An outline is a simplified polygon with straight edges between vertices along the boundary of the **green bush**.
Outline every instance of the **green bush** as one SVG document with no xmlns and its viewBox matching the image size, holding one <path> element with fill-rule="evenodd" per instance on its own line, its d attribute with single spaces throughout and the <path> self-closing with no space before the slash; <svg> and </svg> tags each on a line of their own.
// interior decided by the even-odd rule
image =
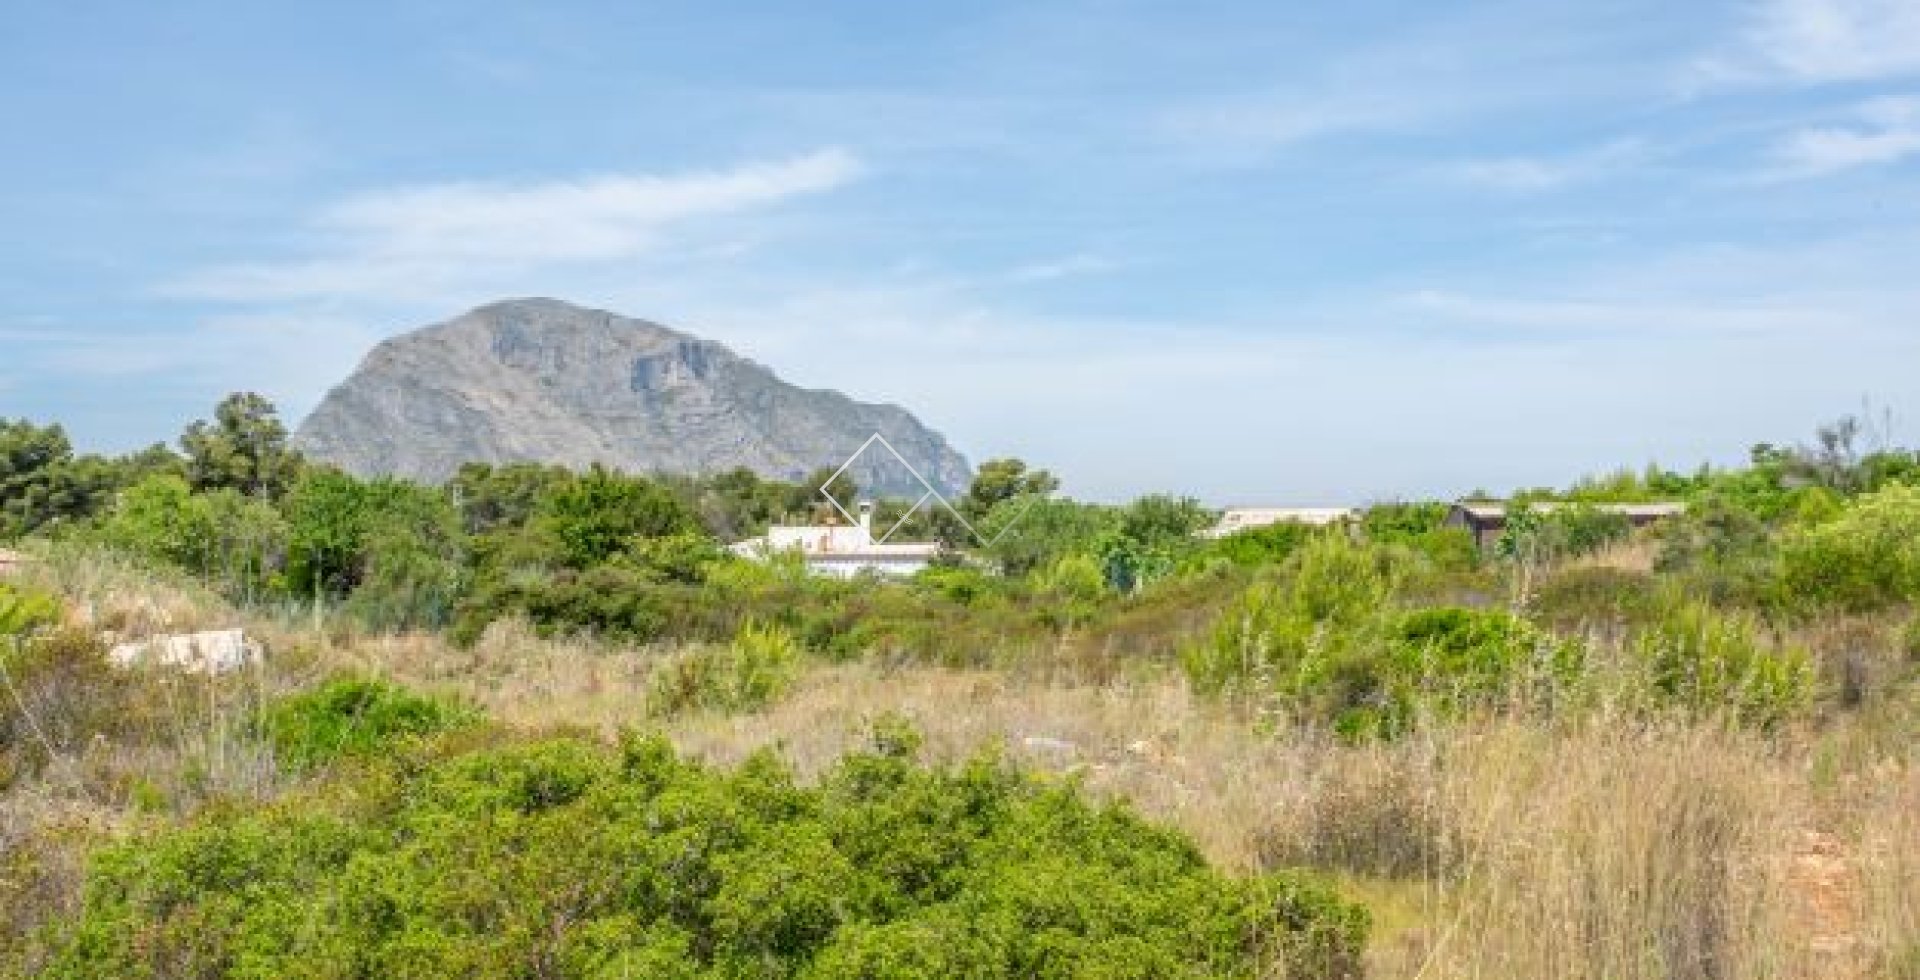
<svg viewBox="0 0 1920 980">
<path fill-rule="evenodd" d="M 1407 558 L 1400 549 L 1356 544 L 1335 534 L 1316 539 L 1290 561 L 1279 579 L 1255 583 L 1223 611 L 1208 637 L 1183 649 L 1182 665 L 1194 691 L 1207 696 L 1227 696 L 1283 708 L 1293 718 L 1329 724 L 1347 737 L 1392 737 L 1407 731 L 1419 715 L 1508 706 L 1511 696 L 1553 699 L 1584 670 L 1579 645 L 1553 639 L 1522 619 L 1502 611 L 1444 607 L 1403 611 L 1392 601 Z"/>
<path fill-rule="evenodd" d="M 1678 606 L 1639 636 L 1637 650 L 1647 670 L 1651 687 L 1659 703 L 1704 716 L 1727 712 L 1740 721 L 1765 727 L 1775 725 L 1801 714 L 1811 703 L 1814 676 L 1810 658 L 1803 650 L 1766 641 L 1760 622 L 1748 613 L 1721 613 L 1703 603 L 1691 602 Z"/>
<path fill-rule="evenodd" d="M 912 739 L 886 730 L 871 751 L 847 756 L 812 789 L 764 754 L 727 773 L 677 758 L 664 740 L 627 738 L 618 750 L 567 740 L 514 746 L 427 763 L 407 761 L 296 805 L 216 812 L 189 826 L 106 848 L 90 862 L 85 906 L 47 974 L 54 977 L 266 976 L 1029 977 L 1359 977 L 1368 915 L 1314 882 L 1288 873 L 1233 879 L 1209 868 L 1191 842 L 1113 805 L 1091 805 L 1070 787 L 1047 784 L 986 757 L 955 769 L 924 768 L 911 761 Z"/>
<path fill-rule="evenodd" d="M 913 583 L 927 594 L 940 597 L 967 607 L 995 596 L 1000 580 L 976 568 L 965 566 L 945 566 L 935 565 L 918 572 L 913 578 Z"/>
<path fill-rule="evenodd" d="M 1688 591 L 1718 603 L 1770 608 L 1777 606 L 1782 596 L 1779 541 L 1764 519 L 1736 496 L 1715 491 L 1694 502 L 1684 514 L 1661 523 L 1655 532 L 1660 545 L 1655 570 L 1681 579 Z"/>
<path fill-rule="evenodd" d="M 1896 484 L 1850 501 L 1839 515 L 1810 528 L 1799 529 L 1788 541 L 1784 550 L 1784 576 L 1792 595 L 1815 603 L 1854 610 L 1870 610 L 1920 598 L 1920 488 Z"/>
<path fill-rule="evenodd" d="M 1467 529 L 1444 526 L 1451 505 L 1438 501 L 1377 504 L 1367 509 L 1362 516 L 1361 529 L 1366 540 L 1382 545 L 1395 545 L 1406 548 L 1424 557 L 1440 570 L 1455 572 L 1473 569 L 1480 561 L 1480 551 L 1472 535 Z"/>
<path fill-rule="evenodd" d="M 379 629 L 445 625 L 467 583 L 468 544 L 459 512 L 445 492 L 398 479 L 378 479 L 364 482 L 332 470 L 307 472 L 295 485 L 284 504 L 289 530 L 286 586 L 296 598 L 324 596 L 347 599 L 349 612 Z"/>
<path fill-rule="evenodd" d="M 793 635 L 781 626 L 747 623 L 729 645 L 702 647 L 672 658 L 657 667 L 649 682 L 648 713 L 664 717 L 695 709 L 731 712 L 757 710 L 778 698 L 791 686 L 798 663 L 801 648 Z"/>
<path fill-rule="evenodd" d="M 1073 626 L 1085 622 L 1096 614 L 1100 602 L 1113 595 L 1100 562 L 1091 555 L 1071 554 L 1062 556 L 1033 575 L 1031 582 L 1036 597 L 1050 606 L 1042 612 L 1050 624 L 1062 626 Z"/>
<path fill-rule="evenodd" d="M 1525 620 L 1501 610 L 1444 607 L 1416 610 L 1404 616 L 1394 628 L 1389 641 L 1394 679 L 1413 686 L 1430 701 L 1450 707 L 1491 704 L 1520 692 L 1514 688 L 1524 681 L 1545 687 L 1550 694 L 1577 678 L 1583 666 L 1580 646 L 1551 638 Z"/>
<path fill-rule="evenodd" d="M 294 769 L 310 769 L 343 757 L 365 757 L 391 752 L 416 739 L 479 724 L 480 717 L 476 711 L 442 699 L 423 696 L 381 681 L 356 678 L 338 678 L 315 689 L 281 699 L 267 709 L 265 721 L 280 762 Z"/>
<path fill-rule="evenodd" d="M 54 758 L 75 756 L 95 746 L 134 740 L 151 733 L 150 701 L 140 698 L 141 686 L 133 674 L 111 665 L 102 642 L 88 631 L 77 629 L 45 630 L 51 622 L 35 610 L 27 610 L 38 622 L 26 636 L 5 634 L 5 623 L 0 623 L 0 670 L 4 671 L 6 686 L 0 710 L 0 789 L 41 772 Z M 5 590 L 0 586 L 0 620 L 7 619 Z"/>
<path fill-rule="evenodd" d="M 52 596 L 36 591 L 16 587 L 0 581 L 0 639 L 23 636 L 37 629 L 58 623 L 60 611 L 59 602 Z"/>
<path fill-rule="evenodd" d="M 1537 621 L 1554 628 L 1567 629 L 1643 622 L 1656 614 L 1657 596 L 1654 577 L 1645 573 L 1603 566 L 1579 566 L 1559 570 L 1548 576 L 1535 589 L 1527 610 Z"/>
<path fill-rule="evenodd" d="M 698 518 L 662 484 L 643 478 L 629 476 L 597 466 L 550 489 L 542 500 L 534 522 L 557 543 L 562 561 L 571 567 L 583 569 L 598 565 L 628 550 L 641 540 L 698 532 Z"/>
<path fill-rule="evenodd" d="M 1195 554 L 1189 565 L 1197 566 L 1213 558 L 1223 558 L 1233 564 L 1245 567 L 1281 564 L 1315 536 L 1325 532 L 1321 529 L 1297 522 L 1284 521 L 1269 525 L 1238 531 L 1210 541 Z"/>
<path fill-rule="evenodd" d="M 1316 538 L 1289 561 L 1278 580 L 1255 583 L 1224 610 L 1210 636 L 1182 651 L 1182 663 L 1190 682 L 1199 693 L 1259 698 L 1278 697 L 1311 715 L 1336 713 L 1379 694 L 1370 681 L 1373 671 L 1365 662 L 1379 655 L 1381 630 L 1397 574 L 1393 561 L 1382 548 L 1357 545 L 1339 534 Z"/>
</svg>

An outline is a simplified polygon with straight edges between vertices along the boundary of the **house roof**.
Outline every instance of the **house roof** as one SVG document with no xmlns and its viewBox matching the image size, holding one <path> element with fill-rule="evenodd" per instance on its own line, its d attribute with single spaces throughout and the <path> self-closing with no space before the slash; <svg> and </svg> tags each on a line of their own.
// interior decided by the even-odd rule
<svg viewBox="0 0 1920 980">
<path fill-rule="evenodd" d="M 1677 502 L 1629 503 L 1601 503 L 1585 504 L 1581 502 L 1539 501 L 1527 505 L 1533 510 L 1547 513 L 1576 506 L 1588 506 L 1599 512 L 1620 514 L 1629 517 L 1655 518 L 1676 516 L 1685 512 L 1686 504 Z M 1474 501 L 1454 503 L 1454 508 L 1464 512 L 1479 520 L 1503 520 L 1509 507 L 1505 502 Z"/>
<path fill-rule="evenodd" d="M 1354 508 L 1324 506 L 1306 507 L 1229 506 L 1223 510 L 1222 517 L 1223 522 L 1234 519 L 1291 520 L 1305 522 L 1320 521 L 1329 522 L 1354 516 Z"/>
<path fill-rule="evenodd" d="M 1224 509 L 1220 520 L 1214 527 L 1202 532 L 1204 536 L 1219 537 L 1238 531 L 1282 523 L 1291 523 L 1324 526 L 1357 517 L 1356 509 L 1345 507 L 1285 507 L 1231 506 Z"/>
</svg>

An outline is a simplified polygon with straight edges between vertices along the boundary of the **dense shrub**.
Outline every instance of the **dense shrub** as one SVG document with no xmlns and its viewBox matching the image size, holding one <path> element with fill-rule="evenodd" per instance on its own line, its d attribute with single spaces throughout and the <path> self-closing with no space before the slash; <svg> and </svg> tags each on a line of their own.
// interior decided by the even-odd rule
<svg viewBox="0 0 1920 980">
<path fill-rule="evenodd" d="M 670 605 L 665 595 L 669 591 L 643 572 L 622 566 L 600 566 L 584 572 L 565 572 L 555 576 L 510 581 L 470 598 L 460 609 L 456 639 L 476 639 L 487 623 L 516 610 L 524 613 L 545 634 L 589 632 L 615 639 L 646 642 L 659 638 L 668 630 Z"/>
<path fill-rule="evenodd" d="M 1296 554 L 1278 579 L 1255 583 L 1224 611 L 1210 637 L 1183 650 L 1182 664 L 1193 687 L 1203 694 L 1282 699 L 1311 713 L 1334 713 L 1364 702 L 1377 695 L 1363 662 L 1379 655 L 1382 612 L 1392 595 L 1393 567 L 1379 549 L 1356 545 L 1341 535 L 1320 537 Z"/>
<path fill-rule="evenodd" d="M 0 581 L 0 642 L 10 637 L 20 637 L 40 628 L 54 624 L 59 619 L 59 604 L 55 598 L 44 593 L 12 586 Z"/>
<path fill-rule="evenodd" d="M 185 480 L 174 474 L 153 475 L 119 492 L 99 529 L 103 542 L 150 562 L 169 565 L 190 571 L 222 586 L 232 596 L 258 595 L 272 585 L 271 576 L 287 544 L 288 530 L 278 511 L 267 502 L 246 497 L 231 488 L 194 494 Z"/>
<path fill-rule="evenodd" d="M 1813 669 L 1805 651 L 1767 640 L 1760 622 L 1748 613 L 1722 613 L 1702 603 L 1690 602 L 1674 608 L 1640 635 L 1637 648 L 1657 700 L 1701 716 L 1728 713 L 1742 722 L 1764 726 L 1778 724 L 1803 712 L 1812 700 Z"/>
<path fill-rule="evenodd" d="M 0 623 L 0 673 L 4 674 L 6 690 L 0 713 L 0 788 L 40 772 L 57 756 L 71 757 L 96 742 L 117 742 L 129 734 L 144 733 L 146 702 L 138 697 L 140 689 L 131 675 L 110 665 L 99 639 L 76 628 L 46 632 L 42 610 L 25 610 L 41 624 L 29 638 L 4 635 L 6 623 Z M 7 593 L 0 590 L 0 620 L 7 619 Z"/>
<path fill-rule="evenodd" d="M 1579 646 L 1551 638 L 1525 620 L 1504 611 L 1441 607 L 1411 611 L 1394 626 L 1389 641 L 1395 679 L 1414 686 L 1426 697 L 1447 706 L 1486 704 L 1515 693 L 1515 684 L 1528 680 L 1545 686 L 1552 692 L 1576 679 L 1583 665 Z"/>
<path fill-rule="evenodd" d="M 363 482 L 343 473 L 324 470 L 308 473 L 296 484 L 284 504 L 289 530 L 286 587 L 296 596 L 348 597 L 351 610 L 362 620 L 382 628 L 442 625 L 449 619 L 466 582 L 467 543 L 458 510 L 443 491 L 401 480 L 383 479 Z"/>
<path fill-rule="evenodd" d="M 1659 548 L 1655 569 L 1681 580 L 1688 591 L 1718 603 L 1762 607 L 1776 606 L 1781 598 L 1778 543 L 1772 528 L 1755 512 L 1737 498 L 1722 492 L 1713 492 L 1694 502 L 1684 514 L 1661 523 L 1656 532 Z"/>
<path fill-rule="evenodd" d="M 1538 622 L 1556 629 L 1572 629 L 1644 622 L 1657 613 L 1657 591 L 1654 577 L 1646 573 L 1603 566 L 1578 566 L 1558 570 L 1541 581 L 1535 589 L 1528 607 L 1529 614 Z"/>
<path fill-rule="evenodd" d="M 1227 695 L 1282 708 L 1292 717 L 1327 723 L 1349 737 L 1393 736 L 1407 730 L 1417 716 L 1507 704 L 1508 695 L 1530 694 L 1552 697 L 1582 671 L 1579 647 L 1551 638 L 1524 620 L 1502 611 L 1449 607 L 1403 610 L 1393 602 L 1406 560 L 1396 549 L 1355 544 L 1336 534 L 1315 540 L 1291 561 L 1280 578 L 1250 586 L 1220 617 L 1209 637 L 1184 649 L 1181 662 L 1195 691 L 1209 696 Z"/>
<path fill-rule="evenodd" d="M 1551 507 L 1529 505 L 1524 499 L 1509 506 L 1504 530 L 1496 544 L 1496 551 L 1503 557 L 1524 565 L 1537 566 L 1592 554 L 1629 536 L 1632 527 L 1626 516 L 1585 503 L 1561 503 Z"/>
<path fill-rule="evenodd" d="M 535 523 L 557 543 L 562 561 L 573 568 L 590 568 L 628 550 L 636 541 L 699 531 L 698 521 L 691 511 L 663 485 L 643 478 L 627 476 L 598 466 L 559 485 L 543 498 Z"/>
<path fill-rule="evenodd" d="M 914 576 L 913 584 L 925 592 L 959 604 L 969 606 L 997 595 L 1002 580 L 971 566 L 936 566 L 926 568 Z"/>
<path fill-rule="evenodd" d="M 800 645 L 791 633 L 778 625 L 747 623 L 730 644 L 703 646 L 673 657 L 658 665 L 649 682 L 648 713 L 668 717 L 688 710 L 749 711 L 761 708 L 782 695 L 793 682 L 800 656 Z"/>
<path fill-rule="evenodd" d="M 1896 484 L 1851 501 L 1837 517 L 1793 534 L 1784 548 L 1784 571 L 1786 583 L 1793 595 L 1806 601 L 1862 611 L 1920 598 L 1920 488 Z"/>
<path fill-rule="evenodd" d="M 1222 558 L 1236 565 L 1250 567 L 1281 564 L 1317 534 L 1328 533 L 1321 529 L 1297 522 L 1283 521 L 1266 526 L 1246 529 L 1211 540 L 1196 552 L 1195 558 L 1202 562 L 1214 558 Z"/>
<path fill-rule="evenodd" d="M 1064 555 L 1033 575 L 1030 584 L 1035 595 L 1043 605 L 1041 616 L 1047 624 L 1069 627 L 1084 623 L 1097 613 L 1100 603 L 1112 594 L 1100 562 L 1091 555 Z"/>
<path fill-rule="evenodd" d="M 1471 533 L 1462 528 L 1447 527 L 1444 523 L 1451 506 L 1444 501 L 1380 503 L 1367 508 L 1362 517 L 1361 529 L 1366 539 L 1377 544 L 1401 546 L 1422 555 L 1443 571 L 1462 571 L 1473 567 L 1480 561 L 1479 549 Z"/>
<path fill-rule="evenodd" d="M 49 973 L 55 977 L 261 976 L 1034 977 L 1358 977 L 1368 916 L 1320 886 L 1286 873 L 1233 879 L 1209 869 L 1190 842 L 1114 806 L 1091 806 L 1069 787 L 1048 786 L 986 757 L 955 770 L 921 768 L 906 756 L 912 742 L 891 730 L 807 789 L 767 755 L 726 773 L 677 758 L 662 739 L 629 739 L 616 751 L 569 740 L 522 745 L 364 776 L 354 793 L 327 794 L 295 805 L 213 815 L 187 827 L 106 849 L 92 861 L 84 911 Z"/>
<path fill-rule="evenodd" d="M 479 723 L 478 712 L 446 700 L 424 696 L 377 680 L 341 677 L 310 691 L 285 698 L 270 706 L 265 719 L 280 762 L 296 769 L 308 769 L 344 757 L 363 757 L 392 752 L 417 739 Z"/>
</svg>

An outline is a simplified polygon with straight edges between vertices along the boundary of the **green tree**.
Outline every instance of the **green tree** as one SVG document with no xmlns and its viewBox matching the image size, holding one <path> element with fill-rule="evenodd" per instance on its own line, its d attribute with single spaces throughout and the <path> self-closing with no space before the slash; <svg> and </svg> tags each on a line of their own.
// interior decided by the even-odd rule
<svg viewBox="0 0 1920 980">
<path fill-rule="evenodd" d="M 598 565 L 627 550 L 638 540 L 700 531 L 699 523 L 683 502 L 660 484 L 644 478 L 630 477 L 598 466 L 561 485 L 544 499 L 538 520 L 543 531 L 555 541 L 563 564 L 580 570 Z"/>
<path fill-rule="evenodd" d="M 288 446 L 287 432 L 271 402 L 256 393 L 232 393 L 216 407 L 214 422 L 196 421 L 189 426 L 179 440 L 188 460 L 188 478 L 196 490 L 230 488 L 252 497 L 278 499 L 292 486 L 302 465 L 301 457 Z"/>
<path fill-rule="evenodd" d="M 573 477 L 564 468 L 533 463 L 514 463 L 496 467 L 485 463 L 468 463 L 461 467 L 448 485 L 460 510 L 466 531 L 472 535 L 525 526 L 535 514 L 543 497 Z"/>
<path fill-rule="evenodd" d="M 0 536 L 13 537 L 32 531 L 57 515 L 64 509 L 55 498 L 54 475 L 57 467 L 72 458 L 72 447 L 62 427 L 56 424 L 42 427 L 24 419 L 12 420 L 0 419 Z"/>
<path fill-rule="evenodd" d="M 979 468 L 967 492 L 961 499 L 959 508 L 969 521 L 979 520 L 1003 502 L 1029 496 L 1047 496 L 1059 488 L 1059 480 L 1046 470 L 1029 468 L 1025 462 L 1016 458 L 1003 458 L 985 461 Z"/>
<path fill-rule="evenodd" d="M 850 510 L 860 497 L 861 489 L 853 477 L 844 470 L 836 474 L 832 468 L 822 467 L 810 472 L 800 483 L 789 486 L 787 499 L 783 501 L 783 513 L 809 514 L 811 520 L 822 521 L 836 519 L 837 512 L 822 494 L 822 489 L 842 506 Z"/>
<path fill-rule="evenodd" d="M 346 596 L 358 583 L 366 531 L 365 502 L 360 482 L 338 470 L 320 469 L 306 472 L 291 490 L 283 505 L 289 527 L 288 560 L 288 585 L 295 595 Z"/>
<path fill-rule="evenodd" d="M 1070 554 L 1091 554 L 1100 535 L 1117 524 L 1117 515 L 1113 508 L 1058 498 L 1022 499 L 1013 497 L 998 504 L 975 525 L 985 542 L 983 552 L 1008 576 L 1023 576 Z"/>
<path fill-rule="evenodd" d="M 195 570 L 204 567 L 215 531 L 210 511 L 196 499 L 185 480 L 175 476 L 159 475 L 136 483 L 121 493 L 102 525 L 102 535 L 113 545 L 147 559 Z"/>
<path fill-rule="evenodd" d="M 466 544 L 458 511 L 443 491 L 401 480 L 385 479 L 363 482 L 334 470 L 313 470 L 304 475 L 288 495 L 285 506 L 289 528 L 287 583 L 295 595 L 349 598 L 349 608 L 371 624 L 386 627 L 437 625 L 447 620 L 464 584 Z"/>
<path fill-rule="evenodd" d="M 1117 524 L 1096 541 L 1095 550 L 1101 557 L 1109 583 L 1119 592 L 1129 593 L 1170 574 L 1180 561 L 1199 547 L 1198 532 L 1212 525 L 1218 516 L 1191 498 L 1177 498 L 1165 495 L 1150 495 L 1139 499 L 1119 510 Z"/>
</svg>

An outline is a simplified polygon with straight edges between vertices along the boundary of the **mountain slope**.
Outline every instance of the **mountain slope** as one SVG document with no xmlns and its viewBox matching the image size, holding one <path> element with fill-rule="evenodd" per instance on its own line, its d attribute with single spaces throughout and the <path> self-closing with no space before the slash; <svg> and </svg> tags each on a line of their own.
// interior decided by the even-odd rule
<svg viewBox="0 0 1920 980">
<path fill-rule="evenodd" d="M 330 392 L 299 427 L 294 443 L 309 455 L 360 475 L 398 475 L 426 481 L 444 481 L 464 462 L 543 462 L 581 468 L 596 462 L 635 472 L 708 473 L 744 466 L 769 477 L 796 479 L 821 466 L 838 467 L 876 432 L 884 436 L 910 464 L 944 493 L 966 485 L 971 467 L 940 435 L 897 406 L 857 402 L 835 391 L 800 389 L 719 344 L 655 324 L 547 299 L 522 299 L 491 304 L 444 323 L 386 340 L 375 348 L 352 375 Z M 863 488 L 918 495 L 917 484 L 877 445 L 850 471 Z"/>
</svg>

